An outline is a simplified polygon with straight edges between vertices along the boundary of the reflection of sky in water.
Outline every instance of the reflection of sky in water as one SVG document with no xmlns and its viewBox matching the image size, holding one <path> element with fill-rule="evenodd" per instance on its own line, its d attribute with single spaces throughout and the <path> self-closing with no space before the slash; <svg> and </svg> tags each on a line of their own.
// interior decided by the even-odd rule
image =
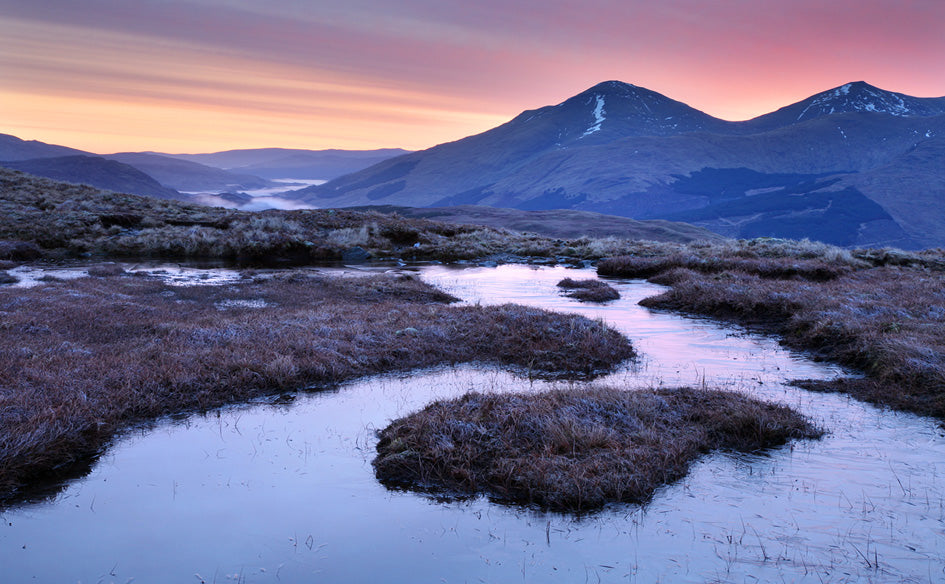
<svg viewBox="0 0 945 584">
<path fill-rule="evenodd" d="M 204 269 L 163 262 L 159 262 L 152 265 L 141 263 L 119 263 L 120 267 L 130 274 L 144 274 L 160 278 L 170 285 L 179 286 L 202 285 L 219 285 L 233 283 L 243 278 L 238 270 L 222 268 Z M 7 271 L 19 280 L 11 286 L 20 287 L 33 287 L 41 284 L 46 280 L 55 281 L 86 277 L 90 268 L 99 264 L 75 262 L 77 264 L 66 267 L 44 266 L 21 266 Z"/>
<path fill-rule="evenodd" d="M 640 282 L 616 282 L 624 298 L 605 306 L 584 305 L 558 295 L 554 285 L 561 277 L 593 277 L 593 273 L 511 266 L 458 271 L 440 267 L 423 269 L 424 277 L 473 302 L 517 301 L 598 316 L 625 331 L 643 355 L 642 364 L 616 373 L 602 382 L 629 385 L 700 383 L 742 391 L 798 408 L 831 431 L 823 440 L 797 443 L 765 455 L 712 455 L 701 460 L 684 480 L 662 489 L 646 507 L 622 505 L 582 518 L 504 507 L 480 499 L 443 503 L 413 493 L 387 491 L 372 478 L 373 431 L 437 398 L 461 395 L 466 391 L 533 391 L 549 384 L 521 380 L 504 373 L 459 366 L 411 376 L 380 377 L 344 385 L 336 391 L 300 395 L 292 405 L 262 405 L 233 408 L 128 436 L 113 447 L 88 478 L 75 482 L 56 500 L 2 513 L 0 560 L 5 576 L 13 580 L 146 582 L 195 581 L 296 582 L 659 582 L 854 582 L 944 581 L 945 573 L 945 441 L 933 420 L 885 412 L 839 395 L 818 395 L 782 385 L 786 378 L 835 376 L 839 371 L 786 352 L 773 341 L 730 328 L 641 309 L 635 302 L 660 288 Z"/>
</svg>

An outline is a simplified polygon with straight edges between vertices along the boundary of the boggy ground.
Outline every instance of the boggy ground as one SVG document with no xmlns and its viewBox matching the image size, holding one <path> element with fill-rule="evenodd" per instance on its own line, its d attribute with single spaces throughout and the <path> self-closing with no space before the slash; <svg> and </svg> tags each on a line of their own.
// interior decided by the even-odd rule
<svg viewBox="0 0 945 584">
<path fill-rule="evenodd" d="M 586 376 L 611 367 L 634 354 L 628 340 L 599 321 L 513 305 L 493 306 L 448 306 L 453 298 L 411 277 L 386 275 L 342 279 L 301 272 L 278 276 L 247 276 L 242 282 L 223 286 L 173 287 L 155 279 L 103 271 L 111 276 L 49 282 L 31 289 L 0 287 L 0 502 L 19 496 L 18 487 L 52 476 L 100 451 L 119 430 L 166 415 L 202 410 L 288 390 L 324 386 L 359 376 L 460 362 L 480 362 L 505 365 L 535 374 Z"/>
<path fill-rule="evenodd" d="M 812 389 L 846 392 L 864 400 L 945 420 L 945 253 L 937 249 L 913 254 L 894 250 L 846 250 L 802 242 L 757 241 L 735 245 L 702 247 L 689 254 L 674 253 L 615 257 L 598 264 L 599 274 L 629 277 L 648 277 L 651 281 L 672 286 L 667 293 L 643 300 L 642 305 L 722 318 L 760 327 L 780 335 L 786 344 L 863 372 L 865 377 L 827 381 L 799 381 L 799 385 Z"/>
<path fill-rule="evenodd" d="M 487 394 L 471 393 L 457 399 L 436 402 L 418 412 L 393 422 L 381 432 L 374 466 L 377 477 L 385 484 L 454 495 L 485 494 L 502 501 L 533 505 L 560 511 L 589 511 L 612 502 L 645 502 L 658 487 L 683 477 L 694 460 L 704 453 L 716 450 L 754 451 L 783 444 L 790 439 L 819 437 L 823 432 L 809 424 L 801 415 L 783 406 L 765 403 L 735 393 L 684 388 L 629 392 L 603 386 L 525 394 Z"/>
</svg>

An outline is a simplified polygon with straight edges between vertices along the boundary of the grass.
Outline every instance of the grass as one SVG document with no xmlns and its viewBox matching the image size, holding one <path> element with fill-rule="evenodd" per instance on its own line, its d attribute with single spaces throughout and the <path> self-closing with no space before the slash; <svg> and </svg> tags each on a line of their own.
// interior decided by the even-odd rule
<svg viewBox="0 0 945 584">
<path fill-rule="evenodd" d="M 945 254 L 940 249 L 911 253 L 894 250 L 845 250 L 801 242 L 762 241 L 757 248 L 751 242 L 696 248 L 686 256 L 675 252 L 662 255 L 617 257 L 599 264 L 599 273 L 632 277 L 646 276 L 654 282 L 672 286 L 667 293 L 640 302 L 645 306 L 710 316 L 758 326 L 780 335 L 785 344 L 863 372 L 865 377 L 823 382 L 801 381 L 803 387 L 820 390 L 842 391 L 864 400 L 898 409 L 945 419 L 945 297 Z"/>
<path fill-rule="evenodd" d="M 326 277 L 302 271 L 275 277 L 250 277 L 231 285 L 174 287 L 151 278 L 120 274 L 117 270 L 104 270 L 103 276 L 52 282 L 30 289 L 0 288 L 0 501 L 21 497 L 23 486 L 72 474 L 71 465 L 85 465 L 121 430 L 168 415 L 203 410 L 285 391 L 322 387 L 360 376 L 463 362 L 478 362 L 506 366 L 535 375 L 587 377 L 616 365 L 634 354 L 628 340 L 598 321 L 518 306 L 449 306 L 453 298 L 409 276 Z"/>
<path fill-rule="evenodd" d="M 564 295 L 585 302 L 590 302 L 601 303 L 613 300 L 619 299 L 620 295 L 617 290 L 605 282 L 595 279 L 575 280 L 571 278 L 566 278 L 557 283 L 557 286 L 565 291 Z"/>
<path fill-rule="evenodd" d="M 617 276 L 631 278 L 648 278 L 665 272 L 672 269 L 682 268 L 708 274 L 718 273 L 724 271 L 736 271 L 750 273 L 766 279 L 779 279 L 798 278 L 815 281 L 829 281 L 853 270 L 847 265 L 834 263 L 821 259 L 795 259 L 785 262 L 783 258 L 762 258 L 713 256 L 703 257 L 697 255 L 676 253 L 661 257 L 643 257 L 625 256 L 606 259 L 598 263 L 598 273 L 603 276 Z"/>
<path fill-rule="evenodd" d="M 174 201 L 114 193 L 85 186 L 54 181 L 0 168 L 0 260 L 15 248 L 17 253 L 48 258 L 96 255 L 108 257 L 212 258 L 249 263 L 290 262 L 299 265 L 342 260 L 345 251 L 358 246 L 377 258 L 453 261 L 482 259 L 487 257 L 596 259 L 625 252 L 634 245 L 631 240 L 614 238 L 594 239 L 584 237 L 565 240 L 476 225 L 461 225 L 376 212 L 336 209 L 248 212 L 188 204 Z"/>
<path fill-rule="evenodd" d="M 791 409 L 727 392 L 684 388 L 635 391 L 600 387 L 527 394 L 468 394 L 458 399 L 435 402 L 418 412 L 393 422 L 381 432 L 374 465 L 376 475 L 386 485 L 460 496 L 486 494 L 499 501 L 532 505 L 560 511 L 589 511 L 613 502 L 646 502 L 658 487 L 684 477 L 691 463 L 704 453 L 720 450 L 751 451 L 778 446 L 792 439 L 818 437 L 823 433 Z"/>
</svg>

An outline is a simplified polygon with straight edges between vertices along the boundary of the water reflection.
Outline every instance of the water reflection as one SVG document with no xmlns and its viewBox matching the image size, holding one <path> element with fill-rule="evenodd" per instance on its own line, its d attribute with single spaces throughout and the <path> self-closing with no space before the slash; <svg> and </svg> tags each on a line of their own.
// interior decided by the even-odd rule
<svg viewBox="0 0 945 584">
<path fill-rule="evenodd" d="M 774 341 L 735 329 L 642 309 L 635 302 L 660 290 L 643 282 L 615 282 L 624 298 L 604 306 L 584 305 L 559 295 L 554 285 L 562 277 L 594 277 L 591 271 L 508 266 L 457 271 L 443 267 L 423 268 L 423 277 L 474 303 L 517 301 L 599 317 L 627 332 L 644 357 L 639 367 L 620 370 L 604 381 L 628 386 L 704 384 L 744 392 L 797 407 L 831 431 L 824 440 L 800 443 L 763 455 L 715 455 L 701 460 L 684 480 L 662 489 L 646 507 L 619 505 L 582 518 L 496 505 L 481 499 L 444 503 L 418 494 L 386 490 L 373 479 L 374 430 L 434 400 L 469 391 L 531 391 L 555 384 L 522 380 L 504 372 L 467 367 L 447 368 L 412 376 L 388 376 L 347 384 L 336 391 L 301 395 L 290 404 L 239 407 L 174 423 L 119 440 L 88 477 L 71 485 L 55 500 L 5 512 L 0 527 L 0 560 L 5 580 L 109 582 L 228 581 L 259 582 L 545 582 L 704 581 L 878 582 L 945 581 L 945 442 L 934 422 L 910 415 L 885 412 L 842 396 L 814 394 L 783 385 L 788 378 L 827 378 L 841 372 L 782 350 Z"/>
</svg>

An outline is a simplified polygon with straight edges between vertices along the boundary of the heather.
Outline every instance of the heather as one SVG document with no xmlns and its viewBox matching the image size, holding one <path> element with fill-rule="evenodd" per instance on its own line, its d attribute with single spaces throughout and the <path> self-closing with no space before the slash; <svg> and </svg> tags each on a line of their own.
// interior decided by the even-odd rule
<svg viewBox="0 0 945 584">
<path fill-rule="evenodd" d="M 591 387 L 523 394 L 484 394 L 472 392 L 453 400 L 435 402 L 418 412 L 395 421 L 381 432 L 374 466 L 377 477 L 388 485 L 457 496 L 485 494 L 499 501 L 532 505 L 560 511 L 588 511 L 616 502 L 645 502 L 657 488 L 684 477 L 690 465 L 703 454 L 717 450 L 751 452 L 780 445 L 792 439 L 818 437 L 823 433 L 787 407 L 762 402 L 736 393 L 691 388 L 627 391 L 609 387 Z"/>
</svg>

